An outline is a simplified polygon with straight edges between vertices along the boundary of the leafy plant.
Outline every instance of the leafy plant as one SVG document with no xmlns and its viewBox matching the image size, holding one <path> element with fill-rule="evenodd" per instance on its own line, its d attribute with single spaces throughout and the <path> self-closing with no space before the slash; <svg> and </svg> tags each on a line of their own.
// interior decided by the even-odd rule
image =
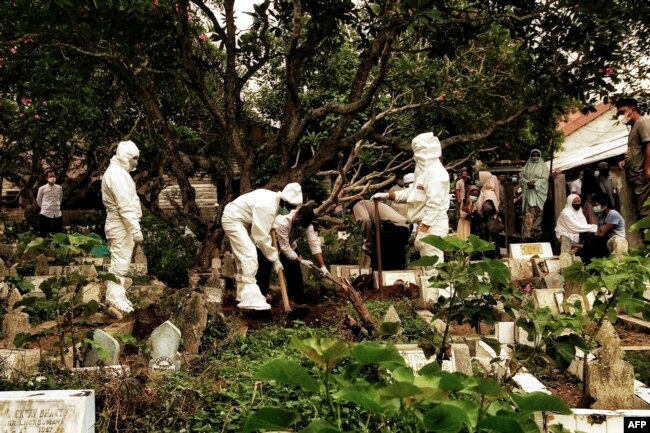
<svg viewBox="0 0 650 433">
<path fill-rule="evenodd" d="M 25 253 L 41 253 L 54 258 L 57 264 L 62 265 L 68 265 L 73 257 L 91 253 L 92 249 L 104 243 L 101 237 L 96 234 L 92 233 L 88 235 L 76 234 L 57 233 L 45 238 L 38 237 L 27 244 Z"/>
<path fill-rule="evenodd" d="M 264 365 L 254 377 L 259 380 L 270 381 L 299 390 L 299 395 L 306 394 L 326 402 L 311 419 L 303 419 L 301 412 L 283 407 L 262 407 L 247 417 L 242 429 L 244 433 L 270 429 L 306 433 L 343 433 L 349 425 L 357 425 L 349 417 L 362 417 L 365 421 L 357 431 L 369 432 L 382 431 L 433 432 L 447 433 L 470 432 L 539 432 L 533 416 L 536 411 L 547 411 L 569 414 L 571 410 L 558 398 L 537 392 L 525 395 L 513 393 L 493 379 L 441 371 L 436 362 L 419 369 L 418 376 L 407 366 L 395 347 L 369 341 L 358 344 L 332 339 L 312 338 L 305 340 L 292 339 L 290 346 L 300 351 L 312 364 L 311 370 L 296 362 L 285 358 L 272 360 Z"/>
<path fill-rule="evenodd" d="M 496 304 L 493 294 L 498 291 L 504 294 L 510 286 L 510 271 L 506 265 L 500 261 L 484 258 L 478 261 L 469 260 L 474 255 L 494 250 L 494 245 L 471 234 L 466 242 L 453 236 L 443 237 L 433 235 L 425 237 L 423 241 L 443 251 L 445 255 L 445 263 L 437 263 L 437 257 L 423 257 L 409 265 L 413 266 L 436 266 L 437 273 L 428 280 L 435 287 L 448 287 L 451 293 L 449 298 L 438 298 L 436 318 L 444 317 L 446 324 L 441 344 L 437 353 L 439 363 L 444 355 L 449 331 L 450 321 L 454 320 L 460 323 L 468 322 L 475 328 L 480 330 L 480 321 L 488 321 L 493 322 L 495 318 L 493 311 Z"/>
</svg>

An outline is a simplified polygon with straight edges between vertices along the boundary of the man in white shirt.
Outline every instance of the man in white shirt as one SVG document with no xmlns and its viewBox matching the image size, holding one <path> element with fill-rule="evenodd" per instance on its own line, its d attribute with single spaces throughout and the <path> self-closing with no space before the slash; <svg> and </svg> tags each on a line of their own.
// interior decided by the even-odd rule
<svg viewBox="0 0 650 433">
<path fill-rule="evenodd" d="M 39 216 L 39 233 L 43 238 L 49 233 L 58 233 L 63 231 L 61 207 L 62 198 L 62 187 L 56 184 L 56 173 L 50 169 L 46 173 L 47 183 L 39 188 L 37 195 L 37 204 L 41 210 Z"/>
<path fill-rule="evenodd" d="M 296 304 L 304 304 L 306 300 L 304 294 L 304 286 L 300 264 L 309 267 L 314 266 L 311 261 L 303 259 L 296 251 L 298 238 L 304 236 L 312 255 L 315 259 L 322 274 L 329 274 L 323 258 L 320 240 L 312 224 L 315 214 L 310 206 L 302 206 L 298 209 L 291 210 L 287 215 L 279 215 L 275 218 L 273 226 L 276 233 L 280 255 L 280 259 L 282 263 L 287 284 L 288 295 Z M 258 248 L 258 257 L 259 267 L 256 277 L 257 282 L 263 294 L 268 294 L 272 263 L 266 259 Z"/>
</svg>

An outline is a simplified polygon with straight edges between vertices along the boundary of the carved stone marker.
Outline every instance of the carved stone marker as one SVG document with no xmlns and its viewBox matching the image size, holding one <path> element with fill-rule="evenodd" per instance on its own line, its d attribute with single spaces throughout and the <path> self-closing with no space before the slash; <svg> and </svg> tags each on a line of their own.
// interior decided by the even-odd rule
<svg viewBox="0 0 650 433">
<path fill-rule="evenodd" d="M 208 310 L 206 307 L 206 299 L 201 293 L 193 292 L 182 313 L 178 319 L 179 327 L 183 337 L 183 345 L 185 351 L 194 354 L 198 353 L 202 337 L 207 326 Z"/>
<path fill-rule="evenodd" d="M 634 383 L 635 379 L 633 366 L 624 360 L 624 352 L 621 348 L 619 338 L 614 328 L 609 321 L 605 321 L 598 332 L 595 338 L 600 346 L 594 353 L 597 359 L 588 365 L 587 380 L 587 386 L 588 394 L 596 400 L 591 406 L 595 409 L 632 409 L 634 404 Z"/>
<path fill-rule="evenodd" d="M 553 253 L 551 244 L 547 242 L 543 242 L 541 243 L 510 244 L 510 257 L 519 260 L 529 260 L 534 256 L 538 256 L 542 259 L 547 258 L 553 258 Z"/>
<path fill-rule="evenodd" d="M 93 334 L 93 339 L 96 345 L 88 354 L 84 362 L 84 367 L 93 367 L 102 364 L 108 366 L 118 365 L 121 352 L 121 348 L 119 343 L 113 336 L 100 329 L 96 329 Z"/>
<path fill-rule="evenodd" d="M 415 344 L 397 344 L 395 346 L 405 361 L 408 367 L 412 368 L 415 373 L 423 367 L 431 362 L 435 362 L 435 358 L 427 359 L 422 349 Z"/>
<path fill-rule="evenodd" d="M 380 326 L 380 332 L 384 335 L 395 335 L 401 332 L 402 329 L 401 324 L 401 320 L 398 314 L 393 305 L 391 305 L 384 317 Z"/>
<path fill-rule="evenodd" d="M 22 391 L 0 392 L 0 433 L 18 432 L 23 433 L 95 433 L 95 399 L 94 390 L 50 390 L 48 391 Z"/>
<path fill-rule="evenodd" d="M 153 331 L 149 340 L 152 347 L 151 358 L 149 365 L 150 369 L 155 372 L 176 371 L 180 370 L 180 358 L 178 353 L 178 349 L 181 341 L 181 332 L 171 321 L 166 321 Z"/>
</svg>

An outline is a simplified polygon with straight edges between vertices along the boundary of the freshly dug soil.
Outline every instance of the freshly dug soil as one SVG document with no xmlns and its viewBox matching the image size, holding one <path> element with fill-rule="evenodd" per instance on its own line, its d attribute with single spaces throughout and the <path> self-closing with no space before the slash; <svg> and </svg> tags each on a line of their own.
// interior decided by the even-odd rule
<svg viewBox="0 0 650 433">
<path fill-rule="evenodd" d="M 533 366 L 528 369 L 552 392 L 552 394 L 561 398 L 571 407 L 575 408 L 584 407 L 588 408 L 590 402 L 584 401 L 581 388 L 583 384 L 573 375 L 566 371 L 563 372 L 552 366 L 543 367 L 537 366 Z"/>
<path fill-rule="evenodd" d="M 618 321 L 615 327 L 620 339 L 623 346 L 650 346 L 650 334 L 633 328 L 630 324 L 622 321 Z"/>
</svg>

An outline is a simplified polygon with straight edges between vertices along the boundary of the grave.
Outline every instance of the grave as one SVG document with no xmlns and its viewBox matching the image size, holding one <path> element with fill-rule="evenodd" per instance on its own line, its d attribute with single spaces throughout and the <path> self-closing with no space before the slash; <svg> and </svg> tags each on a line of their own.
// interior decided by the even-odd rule
<svg viewBox="0 0 650 433">
<path fill-rule="evenodd" d="M 363 268 L 357 265 L 330 265 L 330 271 L 332 276 L 339 279 L 345 279 L 352 280 L 356 279 L 360 275 L 367 275 L 371 274 L 372 270 L 371 268 Z"/>
<path fill-rule="evenodd" d="M 20 391 L 0 392 L 0 433 L 57 433 L 61 432 L 70 433 L 95 433 L 95 397 L 94 390 L 45 390 L 41 391 Z"/>
<path fill-rule="evenodd" d="M 382 281 L 384 286 L 388 286 L 393 285 L 399 281 L 400 281 L 406 286 L 413 284 L 418 285 L 421 274 L 421 270 L 393 270 L 391 271 L 382 271 Z M 374 283 L 374 287 L 378 289 L 378 272 L 373 272 Z"/>
<path fill-rule="evenodd" d="M 451 343 L 452 360 L 452 371 L 462 373 L 468 375 L 472 375 L 473 371 L 471 363 L 471 359 L 470 350 L 467 344 L 461 343 Z"/>
<path fill-rule="evenodd" d="M 402 328 L 401 325 L 401 320 L 398 314 L 393 305 L 391 305 L 384 317 L 380 326 L 380 333 L 383 335 L 395 335 L 401 333 Z"/>
<path fill-rule="evenodd" d="M 41 254 L 34 259 L 35 267 L 34 275 L 49 275 L 49 259 L 45 255 Z"/>
<path fill-rule="evenodd" d="M 88 353 L 84 361 L 84 367 L 94 367 L 100 365 L 113 366 L 119 364 L 119 360 L 121 353 L 121 348 L 119 342 L 104 330 L 98 329 L 93 332 L 93 340 L 95 344 Z"/>
<path fill-rule="evenodd" d="M 533 289 L 533 297 L 536 308 L 541 308 L 548 307 L 554 315 L 559 314 L 559 308 L 556 297 L 556 293 L 562 293 L 562 289 Z"/>
<path fill-rule="evenodd" d="M 204 295 L 198 292 L 193 292 L 183 311 L 177 319 L 183 338 L 183 342 L 184 350 L 189 353 L 194 354 L 198 353 L 203 334 L 207 325 L 208 314 L 208 310 L 205 305 L 206 301 Z"/>
<path fill-rule="evenodd" d="M 432 357 L 429 361 L 426 357 L 422 349 L 415 344 L 397 344 L 395 346 L 406 363 L 408 367 L 412 368 L 415 373 L 423 367 L 428 364 L 436 360 Z"/>
<path fill-rule="evenodd" d="M 168 320 L 156 328 L 152 333 L 150 337 L 149 342 L 152 348 L 151 354 L 151 358 L 149 362 L 149 368 L 154 372 L 178 371 L 180 368 L 180 357 L 178 350 L 181 340 L 182 333 L 173 323 Z"/>
<path fill-rule="evenodd" d="M 551 244 L 547 242 L 543 242 L 539 243 L 534 243 L 512 244 L 509 245 L 510 258 L 517 260 L 529 260 L 535 256 L 542 259 L 554 257 Z"/>
<path fill-rule="evenodd" d="M 2 376 L 8 379 L 32 375 L 36 370 L 40 361 L 40 356 L 41 354 L 39 349 L 0 349 L 0 365 L 2 368 Z"/>
</svg>

